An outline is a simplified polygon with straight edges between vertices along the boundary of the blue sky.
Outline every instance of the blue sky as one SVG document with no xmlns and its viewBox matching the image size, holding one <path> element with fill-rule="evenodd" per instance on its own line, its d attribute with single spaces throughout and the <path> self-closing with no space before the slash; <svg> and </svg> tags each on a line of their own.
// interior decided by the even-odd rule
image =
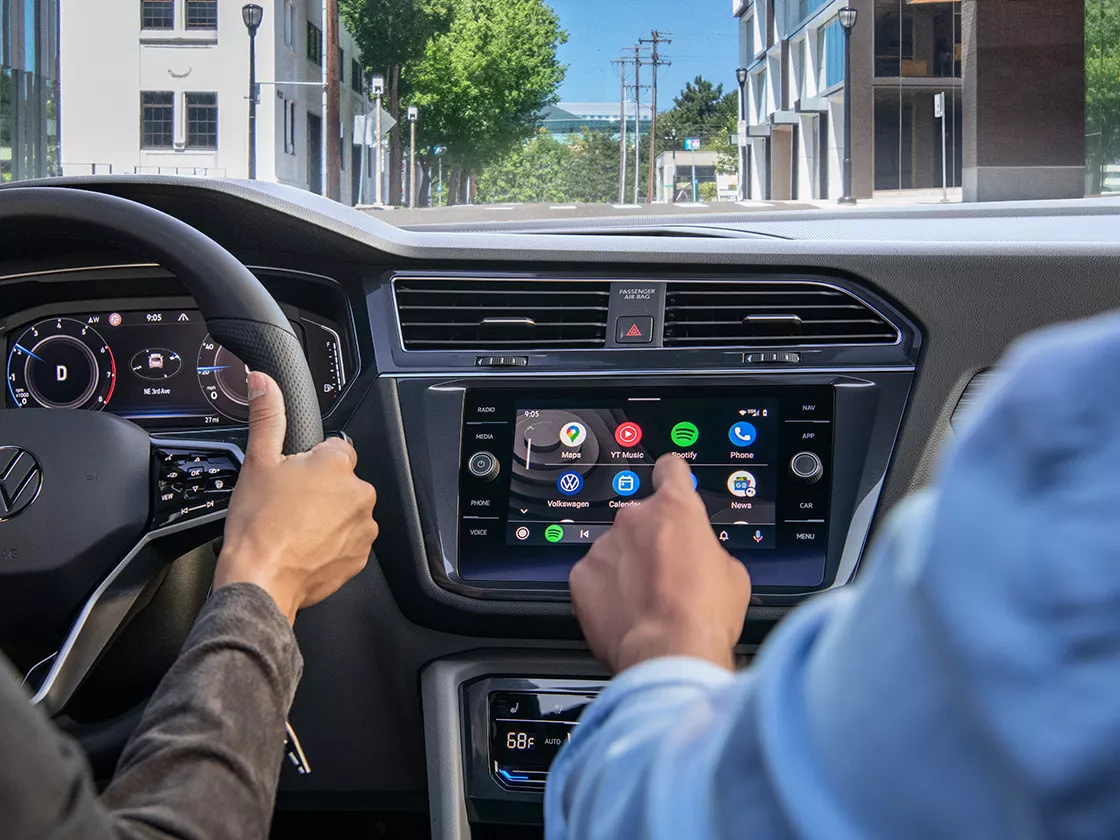
<svg viewBox="0 0 1120 840">
<path fill-rule="evenodd" d="M 659 111 L 671 106 L 673 96 L 691 79 L 699 74 L 724 85 L 725 92 L 735 89 L 734 72 L 737 66 L 737 31 L 729 0 L 546 0 L 558 14 L 562 25 L 569 33 L 569 42 L 560 48 L 559 57 L 568 67 L 566 79 L 560 90 L 560 99 L 566 101 L 617 101 L 619 94 L 618 68 L 609 61 L 620 56 L 622 46 L 635 44 L 639 37 L 648 38 L 653 28 L 671 34 L 674 43 L 662 46 L 662 54 L 672 59 L 672 66 L 662 66 L 659 71 Z M 649 84 L 649 67 L 642 67 L 642 84 Z M 643 102 L 648 102 L 649 92 L 643 91 Z"/>
</svg>

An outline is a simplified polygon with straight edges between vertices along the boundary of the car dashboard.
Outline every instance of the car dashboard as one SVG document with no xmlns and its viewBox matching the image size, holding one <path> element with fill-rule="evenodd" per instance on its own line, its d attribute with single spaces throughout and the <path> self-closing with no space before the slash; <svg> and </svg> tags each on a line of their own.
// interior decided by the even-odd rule
<svg viewBox="0 0 1120 840">
<path fill-rule="evenodd" d="M 291 716 L 315 772 L 282 771 L 280 809 L 406 811 L 430 815 L 432 837 L 461 837 L 490 824 L 539 825 L 547 766 L 607 677 L 581 640 L 567 590 L 568 571 L 619 512 L 650 495 L 654 460 L 668 453 L 689 463 L 716 537 L 753 575 L 752 604 L 737 654 L 744 665 L 773 626 L 798 603 L 856 582 L 867 545 L 891 505 L 932 478 L 939 455 L 1005 349 L 1027 331 L 1120 307 L 1120 201 L 1059 202 L 969 207 L 739 214 L 690 226 L 679 218 L 618 222 L 483 224 L 457 231 L 403 230 L 299 191 L 246 183 L 129 177 L 69 179 L 61 185 L 115 193 L 170 213 L 214 238 L 247 265 L 280 303 L 306 353 L 327 431 L 346 431 L 359 453 L 358 473 L 378 487 L 376 562 L 330 600 L 301 614 L 296 627 L 307 665 Z M 31 407 L 114 412 L 160 435 L 245 443 L 245 366 L 210 338 L 195 305 L 172 273 L 105 243 L 21 243 L 0 264 L 0 341 L 6 354 L 5 412 Z M 122 662 L 137 651 L 173 658 L 175 645 L 127 630 L 100 670 L 122 696 L 139 698 L 143 686 Z M 89 704 L 75 718 L 119 715 L 128 702 Z"/>
</svg>

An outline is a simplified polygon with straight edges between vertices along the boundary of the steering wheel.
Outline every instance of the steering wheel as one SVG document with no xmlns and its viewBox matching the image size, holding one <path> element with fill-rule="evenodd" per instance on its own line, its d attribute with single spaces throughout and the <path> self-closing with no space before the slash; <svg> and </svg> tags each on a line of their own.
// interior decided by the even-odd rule
<svg viewBox="0 0 1120 840">
<path fill-rule="evenodd" d="M 32 700 L 52 716 L 62 710 L 127 620 L 148 584 L 168 565 L 168 544 L 176 556 L 216 536 L 244 457 L 239 447 L 222 441 L 154 438 L 131 422 L 101 411 L 26 409 L 0 411 L 0 641 L 22 642 L 58 632 L 60 645 Z M 273 376 L 284 395 L 287 417 L 284 453 L 305 452 L 323 439 L 321 416 L 310 371 L 296 334 L 274 299 L 248 269 L 216 242 L 170 215 L 118 197 L 73 189 L 48 187 L 0 190 L 0 232 L 81 238 L 128 248 L 172 271 L 194 297 L 212 337 L 251 368 Z"/>
</svg>

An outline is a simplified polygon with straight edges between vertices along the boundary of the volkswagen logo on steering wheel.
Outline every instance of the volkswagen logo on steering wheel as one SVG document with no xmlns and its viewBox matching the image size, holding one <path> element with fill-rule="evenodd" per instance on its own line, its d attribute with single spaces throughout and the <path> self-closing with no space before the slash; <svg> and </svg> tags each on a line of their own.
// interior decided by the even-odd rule
<svg viewBox="0 0 1120 840">
<path fill-rule="evenodd" d="M 42 472 L 41 467 L 35 456 L 26 450 L 15 446 L 0 446 L 0 523 L 9 520 L 20 514 L 34 502 L 42 488 Z"/>
</svg>

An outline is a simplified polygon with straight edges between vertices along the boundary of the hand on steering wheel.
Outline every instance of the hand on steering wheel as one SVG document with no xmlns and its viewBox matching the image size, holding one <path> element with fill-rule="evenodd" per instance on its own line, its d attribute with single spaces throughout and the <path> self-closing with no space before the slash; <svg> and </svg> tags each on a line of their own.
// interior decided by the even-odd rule
<svg viewBox="0 0 1120 840">
<path fill-rule="evenodd" d="M 358 456 L 349 442 L 332 436 L 305 453 L 282 455 L 286 426 L 284 401 L 276 383 L 266 374 L 254 372 L 249 375 L 249 441 L 237 488 L 233 494 L 226 523 L 224 544 L 215 574 L 214 588 L 233 582 L 252 582 L 268 592 L 291 623 L 297 610 L 325 599 L 365 567 L 378 527 L 372 516 L 377 494 L 372 486 L 354 474 Z"/>
</svg>

